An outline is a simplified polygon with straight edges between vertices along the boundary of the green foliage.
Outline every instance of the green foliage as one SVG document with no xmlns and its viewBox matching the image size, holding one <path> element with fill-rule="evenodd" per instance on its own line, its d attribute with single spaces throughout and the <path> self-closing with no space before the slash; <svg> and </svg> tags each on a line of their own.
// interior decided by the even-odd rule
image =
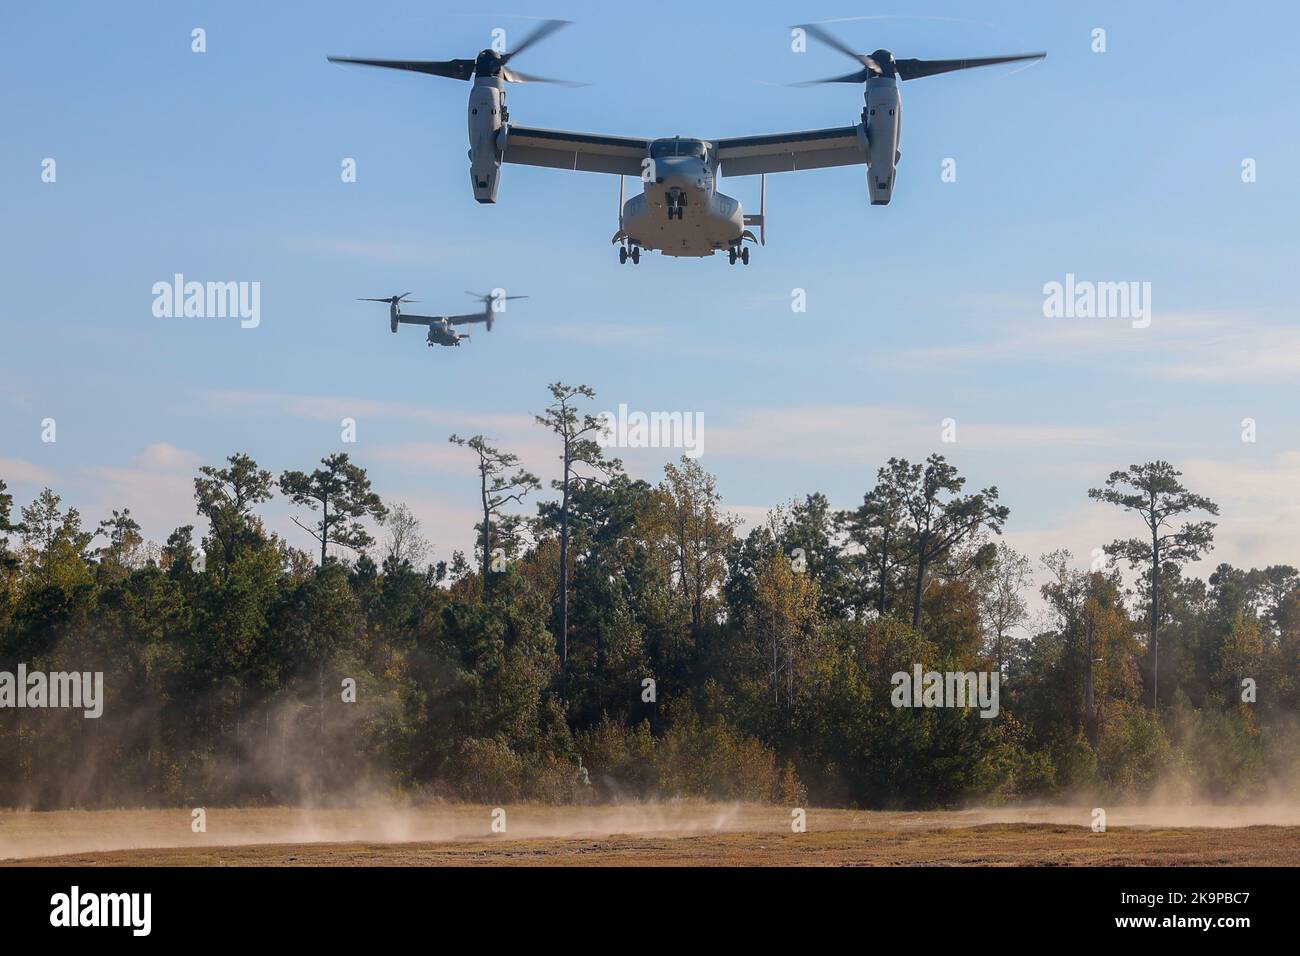
<svg viewBox="0 0 1300 956">
<path fill-rule="evenodd" d="M 1214 523 L 1208 521 L 1173 523 L 1180 516 L 1196 510 L 1218 515 L 1218 506 L 1206 497 L 1192 492 L 1180 483 L 1181 473 L 1166 461 L 1153 461 L 1110 473 L 1104 487 L 1089 489 L 1089 497 L 1140 515 L 1146 528 L 1145 537 L 1114 541 L 1105 548 L 1107 554 L 1127 561 L 1131 567 L 1146 569 L 1146 596 L 1149 609 L 1149 643 L 1153 707 L 1158 707 L 1161 670 L 1159 660 L 1161 608 L 1166 596 L 1162 576 L 1177 578 L 1181 565 L 1197 559 L 1212 547 Z"/>
<path fill-rule="evenodd" d="M 792 767 L 785 772 L 780 771 L 772 748 L 741 730 L 722 715 L 703 720 L 688 699 L 680 699 L 667 706 L 667 729 L 658 737 L 652 733 L 648 720 L 631 727 L 605 718 L 579 736 L 578 747 L 590 772 L 596 798 L 607 800 L 685 798 L 693 797 L 765 802 L 779 798 L 784 793 L 801 793 L 802 789 Z"/>
<path fill-rule="evenodd" d="M 309 474 L 298 471 L 286 470 L 281 476 L 279 484 L 282 491 L 296 504 L 308 507 L 314 513 L 319 511 L 320 517 L 313 525 L 306 525 L 294 518 L 298 526 L 309 532 L 320 545 L 322 566 L 326 563 L 330 543 L 356 551 L 362 551 L 373 543 L 373 539 L 359 519 L 368 516 L 381 522 L 387 513 L 378 496 L 372 491 L 369 479 L 364 470 L 350 461 L 347 453 L 337 453 L 322 459 L 322 466 Z"/>
<path fill-rule="evenodd" d="M 1107 784 L 1109 791 L 1124 799 L 1131 799 L 1143 794 L 1150 794 L 1161 782 L 1176 783 L 1179 757 L 1170 744 L 1159 719 L 1149 711 L 1137 705 L 1128 704 L 1117 707 L 1109 716 L 1104 727 L 1097 756 L 1098 771 Z"/>
<path fill-rule="evenodd" d="M 449 442 L 469 449 L 477 458 L 476 469 L 479 475 L 479 496 L 483 519 L 477 527 L 482 586 L 486 592 L 490 578 L 493 555 L 499 552 L 509 559 L 516 558 L 521 547 L 521 520 L 519 516 L 501 513 L 507 505 L 519 503 L 530 492 L 540 488 L 540 482 L 535 476 L 518 466 L 519 457 L 491 446 L 481 434 L 467 439 L 452 434 Z"/>
<path fill-rule="evenodd" d="M 158 549 L 124 508 L 98 523 L 100 541 L 51 489 L 42 490 L 14 523 L 12 496 L 0 481 L 0 670 L 104 671 L 104 717 L 44 709 L 0 712 L 0 805 L 70 806 L 351 800 L 368 791 L 421 793 L 490 803 L 693 798 L 880 807 L 921 807 L 1027 799 L 1133 799 L 1180 794 L 1227 800 L 1296 793 L 1300 780 L 1300 574 L 1288 566 L 1243 570 L 1222 564 L 1205 582 L 1184 576 L 1178 563 L 1209 543 L 1199 534 L 1160 530 L 1154 547 L 1165 557 L 1155 586 L 1127 595 L 1117 571 L 1079 571 L 1067 551 L 1044 555 L 1041 627 L 1026 634 L 1029 560 L 989 541 L 1007 517 L 994 488 L 967 495 L 962 477 L 938 455 L 919 465 L 891 459 L 857 510 L 836 513 L 820 493 L 790 503 L 740 538 L 713 479 L 693 458 L 669 466 L 660 485 L 632 479 L 594 443 L 595 420 L 573 406 L 591 390 L 556 384 L 543 421 L 571 470 L 532 520 L 518 506 L 538 481 L 479 436 L 462 443 L 479 455 L 480 559 L 501 547 L 510 558 L 505 568 L 471 567 L 463 554 L 421 569 L 427 546 L 409 509 L 383 505 L 361 466 L 334 454 L 312 473 L 283 472 L 279 491 L 319 519 L 303 525 L 320 547 L 320 563 L 266 531 L 256 509 L 276 491 L 269 472 L 241 454 L 195 478 L 196 525 L 180 525 Z M 926 671 L 993 672 L 1001 678 L 998 716 L 988 720 L 971 709 L 894 707 L 893 674 Z M 1148 481 L 1168 507 L 1207 507 L 1157 463 L 1116 475 L 1101 499 L 1142 511 L 1120 484 Z M 1157 672 L 1142 641 L 1143 619 L 1158 600 L 1162 656 Z M 391 516 L 386 545 L 372 558 L 366 522 Z M 1168 703 L 1159 712 L 1148 705 L 1158 672 Z M 345 561 L 329 558 L 330 543 L 354 551 Z"/>
</svg>

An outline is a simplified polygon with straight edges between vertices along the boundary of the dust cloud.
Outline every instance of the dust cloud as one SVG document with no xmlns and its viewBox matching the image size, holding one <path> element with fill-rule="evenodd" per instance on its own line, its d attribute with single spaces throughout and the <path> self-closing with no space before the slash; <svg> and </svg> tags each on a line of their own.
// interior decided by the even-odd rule
<svg viewBox="0 0 1300 956">
<path fill-rule="evenodd" d="M 492 832 L 493 806 L 456 804 L 399 805 L 376 803 L 348 808 L 207 808 L 206 833 L 191 832 L 191 810 L 0 811 L 0 859 L 18 859 L 102 851 L 256 845 L 340 843 L 379 844 L 556 840 L 618 836 L 677 837 L 723 833 L 790 833 L 790 808 L 748 804 L 722 804 L 699 801 L 667 801 L 654 803 L 580 806 L 507 805 L 505 834 Z M 1092 820 L 1092 806 L 1024 805 L 935 811 L 863 811 L 807 808 L 808 831 L 868 831 L 885 833 L 1005 824 L 1049 824 L 1088 828 Z M 1154 804 L 1106 807 L 1108 828 L 1235 828 L 1257 826 L 1300 826 L 1300 805 L 1279 803 L 1236 806 Z"/>
</svg>

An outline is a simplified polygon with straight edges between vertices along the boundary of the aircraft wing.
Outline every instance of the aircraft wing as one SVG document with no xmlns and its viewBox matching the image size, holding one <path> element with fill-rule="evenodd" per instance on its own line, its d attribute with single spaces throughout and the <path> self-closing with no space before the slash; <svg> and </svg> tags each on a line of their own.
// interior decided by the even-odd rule
<svg viewBox="0 0 1300 956">
<path fill-rule="evenodd" d="M 720 139 L 714 142 L 723 176 L 737 176 L 862 164 L 867 162 L 865 135 L 860 135 L 860 125 L 827 129 Z"/>
<path fill-rule="evenodd" d="M 468 324 L 485 321 L 484 313 L 479 313 L 459 315 L 437 316 L 400 315 L 398 322 L 405 324 L 412 324 L 425 326 L 445 320 L 453 325 Z"/>
<path fill-rule="evenodd" d="M 532 128 L 510 125 L 506 132 L 503 160 L 508 163 L 554 168 L 641 176 L 643 161 L 648 153 L 650 140 L 636 138 Z"/>
</svg>

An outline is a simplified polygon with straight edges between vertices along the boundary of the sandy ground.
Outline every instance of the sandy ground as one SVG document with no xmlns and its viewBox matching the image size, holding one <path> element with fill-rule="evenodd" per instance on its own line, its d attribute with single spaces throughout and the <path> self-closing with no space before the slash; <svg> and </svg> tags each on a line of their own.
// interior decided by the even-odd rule
<svg viewBox="0 0 1300 956">
<path fill-rule="evenodd" d="M 524 805 L 506 807 L 506 833 L 492 833 L 492 807 L 467 805 L 312 810 L 289 808 L 209 809 L 206 833 L 192 833 L 190 809 L 42 812 L 0 811 L 0 860 L 10 863 L 89 865 L 845 865 L 1300 865 L 1300 808 L 1153 807 L 1107 808 L 1107 833 L 1092 832 L 1090 807 L 1043 807 L 921 812 L 865 812 L 808 808 L 806 833 L 792 833 L 789 808 L 677 802 L 629 806 L 555 807 Z"/>
</svg>

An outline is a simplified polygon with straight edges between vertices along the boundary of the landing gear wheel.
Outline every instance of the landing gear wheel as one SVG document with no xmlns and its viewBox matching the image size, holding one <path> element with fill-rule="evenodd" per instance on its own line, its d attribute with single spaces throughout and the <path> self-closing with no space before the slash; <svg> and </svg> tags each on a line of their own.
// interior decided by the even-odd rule
<svg viewBox="0 0 1300 956">
<path fill-rule="evenodd" d="M 620 264 L 626 264 L 629 257 L 627 246 L 620 246 L 619 251 L 619 258 Z"/>
<path fill-rule="evenodd" d="M 729 264 L 734 265 L 737 260 L 737 252 L 735 248 L 731 248 L 729 251 Z"/>
<path fill-rule="evenodd" d="M 747 266 L 749 263 L 749 249 L 750 248 L 746 247 L 741 250 L 740 257 L 743 264 Z"/>
<path fill-rule="evenodd" d="M 640 259 L 640 250 L 639 246 L 633 246 L 631 253 L 631 258 L 634 265 L 639 265 Z"/>
</svg>

